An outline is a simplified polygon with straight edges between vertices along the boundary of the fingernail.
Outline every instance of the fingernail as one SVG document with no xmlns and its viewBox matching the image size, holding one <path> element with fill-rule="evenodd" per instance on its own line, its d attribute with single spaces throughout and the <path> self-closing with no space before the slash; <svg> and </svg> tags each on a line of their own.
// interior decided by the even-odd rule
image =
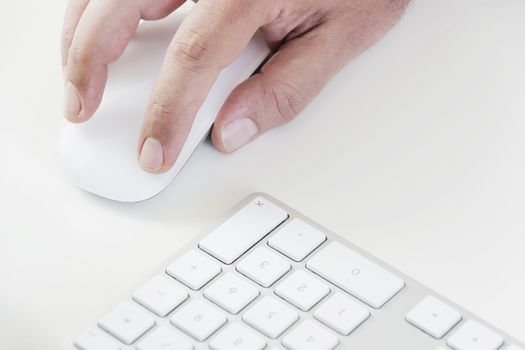
<svg viewBox="0 0 525 350">
<path fill-rule="evenodd" d="M 71 82 L 67 82 L 65 90 L 64 111 L 65 117 L 68 119 L 75 119 L 79 116 L 81 109 L 81 105 L 79 95 L 77 90 Z"/>
<path fill-rule="evenodd" d="M 241 118 L 230 122 L 222 127 L 221 132 L 221 136 L 222 142 L 224 149 L 228 152 L 232 152 L 236 150 L 250 141 L 258 132 L 257 126 L 251 119 L 247 118 Z"/>
<path fill-rule="evenodd" d="M 151 137 L 147 137 L 145 141 L 142 148 L 139 158 L 139 163 L 141 167 L 145 170 L 150 172 L 159 170 L 162 166 L 164 161 L 164 157 L 162 144 L 157 140 Z"/>
</svg>

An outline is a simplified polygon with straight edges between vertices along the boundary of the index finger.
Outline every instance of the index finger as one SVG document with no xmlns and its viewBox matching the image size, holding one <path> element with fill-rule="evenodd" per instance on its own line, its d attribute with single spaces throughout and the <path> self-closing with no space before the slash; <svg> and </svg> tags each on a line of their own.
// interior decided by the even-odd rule
<svg viewBox="0 0 525 350">
<path fill-rule="evenodd" d="M 173 166 L 190 130 L 196 114 L 221 70 L 233 61 L 240 53 L 260 26 L 264 24 L 274 1 L 242 0 L 200 0 L 195 5 L 178 30 L 169 46 L 147 109 L 138 148 L 140 165 L 146 170 L 152 172 L 164 172 Z"/>
<path fill-rule="evenodd" d="M 66 19 L 63 52 L 66 65 L 64 70 L 66 77 L 65 115 L 71 122 L 81 122 L 90 118 L 100 104 L 107 77 L 108 66 L 119 58 L 127 46 L 137 27 L 141 18 L 146 19 L 156 19 L 164 17 L 182 4 L 185 0 L 138 0 L 134 1 L 124 0 L 72 0 Z"/>
</svg>

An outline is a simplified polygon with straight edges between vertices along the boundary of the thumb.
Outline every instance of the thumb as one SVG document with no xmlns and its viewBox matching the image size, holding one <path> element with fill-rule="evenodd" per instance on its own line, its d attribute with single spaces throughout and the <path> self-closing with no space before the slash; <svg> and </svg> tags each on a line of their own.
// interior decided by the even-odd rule
<svg viewBox="0 0 525 350">
<path fill-rule="evenodd" d="M 327 35 L 319 28 L 282 45 L 278 52 L 264 65 L 260 72 L 237 86 L 231 93 L 218 114 L 211 135 L 214 146 L 219 150 L 226 153 L 230 153 L 250 142 L 267 131 L 291 120 L 300 113 L 319 92 L 330 78 L 344 63 L 338 48 L 329 40 L 316 40 L 319 35 Z"/>
</svg>

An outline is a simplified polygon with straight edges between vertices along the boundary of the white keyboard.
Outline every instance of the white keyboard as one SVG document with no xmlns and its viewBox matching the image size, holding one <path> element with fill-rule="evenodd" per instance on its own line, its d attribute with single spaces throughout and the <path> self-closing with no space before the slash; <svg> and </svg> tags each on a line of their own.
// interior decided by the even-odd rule
<svg viewBox="0 0 525 350">
<path fill-rule="evenodd" d="M 179 252 L 157 271 L 81 334 L 65 342 L 66 350 L 179 350 L 202 349 L 225 350 L 329 350 L 333 349 L 468 350 L 525 350 L 524 345 L 456 305 L 267 195 L 252 194 L 235 208 L 222 223 Z"/>
</svg>

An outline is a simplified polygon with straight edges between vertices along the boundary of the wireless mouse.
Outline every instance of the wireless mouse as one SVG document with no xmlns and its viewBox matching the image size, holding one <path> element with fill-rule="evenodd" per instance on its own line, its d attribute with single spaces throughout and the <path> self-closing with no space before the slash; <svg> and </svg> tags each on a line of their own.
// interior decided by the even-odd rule
<svg viewBox="0 0 525 350">
<path fill-rule="evenodd" d="M 138 165 L 136 151 L 140 130 L 146 107 L 166 50 L 173 36 L 184 17 L 184 11 L 178 11 L 162 21 L 141 23 L 136 34 L 121 58 L 109 68 L 107 84 L 100 107 L 90 120 L 81 124 L 65 122 L 60 133 L 58 145 L 59 163 L 75 184 L 88 191 L 105 198 L 125 202 L 135 202 L 148 199 L 158 194 L 169 185 L 183 167 L 199 144 L 206 138 L 220 108 L 233 88 L 251 75 L 264 60 L 270 52 L 261 33 L 257 33 L 238 58 L 222 71 L 197 114 L 189 134 L 174 166 L 164 174 L 149 174 Z"/>
</svg>

